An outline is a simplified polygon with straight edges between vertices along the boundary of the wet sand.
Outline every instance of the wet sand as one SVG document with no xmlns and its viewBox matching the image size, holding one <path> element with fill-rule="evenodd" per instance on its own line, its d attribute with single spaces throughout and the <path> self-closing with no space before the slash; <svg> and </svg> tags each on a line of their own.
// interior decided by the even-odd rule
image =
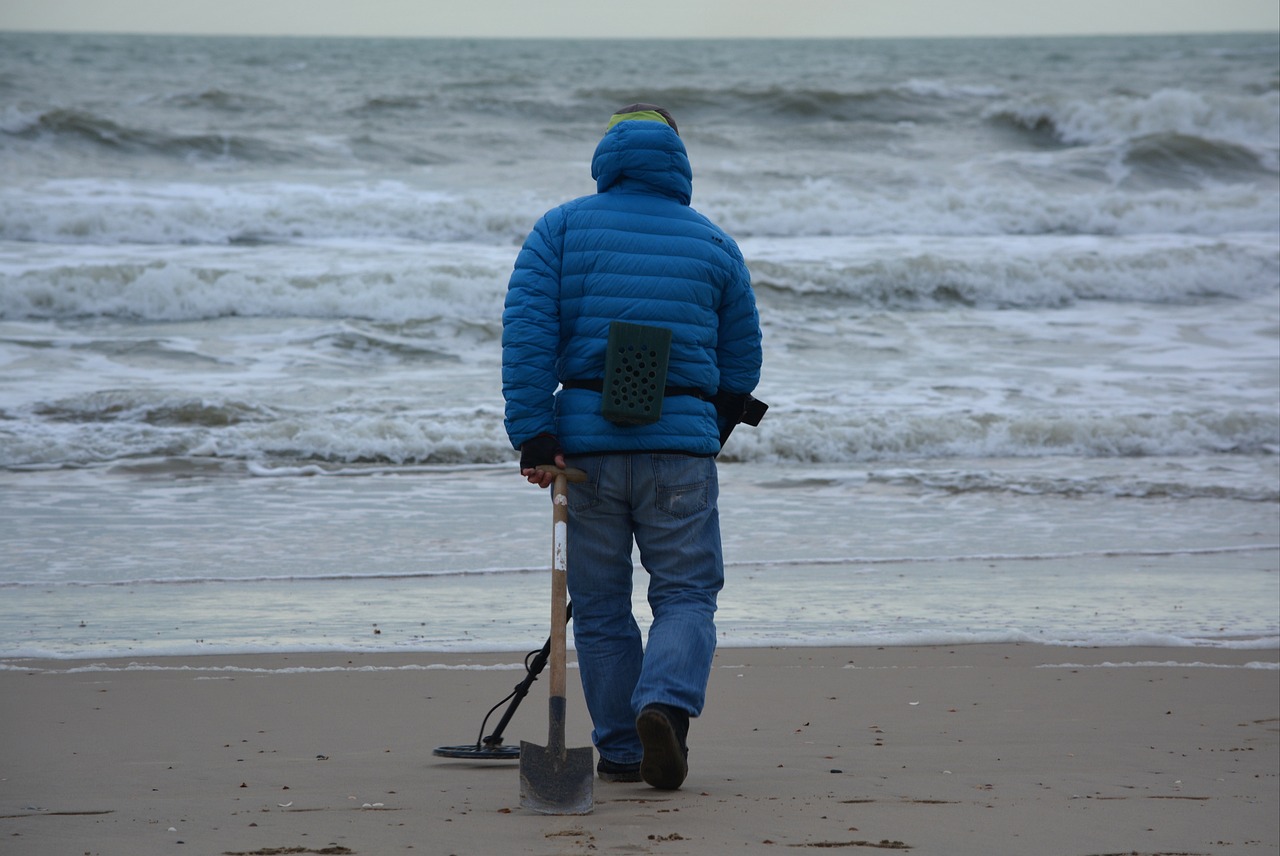
<svg viewBox="0 0 1280 856">
<path fill-rule="evenodd" d="M 540 816 L 519 807 L 518 762 L 467 762 L 434 757 L 432 747 L 475 742 L 483 715 L 521 680 L 523 654 L 333 654 L 156 658 L 131 661 L 9 661 L 0 674 L 0 852 L 18 854 L 526 854 L 682 854 L 903 851 L 944 856 L 988 854 L 1275 854 L 1280 846 L 1280 673 L 1277 652 L 1176 648 L 1071 648 L 1028 645 L 976 645 L 939 647 L 722 649 L 717 655 L 706 712 L 690 729 L 690 776 L 679 792 L 661 792 L 640 784 L 594 783 L 594 813 L 572 817 Z M 546 743 L 546 680 L 543 676 L 506 729 L 507 743 Z M 570 673 L 568 746 L 589 746 L 589 726 L 574 671 Z"/>
</svg>

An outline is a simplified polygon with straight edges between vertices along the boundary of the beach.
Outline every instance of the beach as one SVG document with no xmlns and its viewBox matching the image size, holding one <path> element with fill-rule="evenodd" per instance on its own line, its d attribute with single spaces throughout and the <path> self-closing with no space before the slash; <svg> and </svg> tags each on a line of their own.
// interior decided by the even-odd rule
<svg viewBox="0 0 1280 856">
<path fill-rule="evenodd" d="M 161 658 L 74 664 L 63 661 L 10 662 L 0 674 L 0 714 L 11 736 L 0 751 L 0 850 L 16 854 L 374 854 L 779 853 L 821 848 L 853 853 L 892 850 L 947 856 L 974 854 L 1273 854 L 1280 845 L 1280 680 L 1276 652 L 1153 648 L 1068 648 L 1007 644 L 923 647 L 721 649 L 716 656 L 706 712 L 690 729 L 690 777 L 678 792 L 596 781 L 592 814 L 572 817 L 534 815 L 519 806 L 518 761 L 462 761 L 432 756 L 433 747 L 474 741 L 484 713 L 520 680 L 522 654 L 312 654 Z M 506 730 L 508 741 L 546 742 L 546 680 L 537 682 Z M 575 673 L 570 671 L 567 745 L 589 745 L 589 730 Z"/>
<path fill-rule="evenodd" d="M 636 40 L 311 39 L 0 33 L 0 854 L 693 854 L 900 850 L 943 856 L 1275 856 L 1280 795 L 1280 54 L 1273 34 L 982 39 Z M 590 158 L 612 111 L 637 100 L 671 109 L 694 166 L 694 206 L 736 239 L 750 270 L 764 335 L 761 426 L 736 430 L 718 458 L 725 573 L 708 707 L 691 732 L 691 776 L 679 792 L 597 782 L 592 815 L 557 819 L 520 809 L 517 765 L 436 758 L 433 747 L 471 742 L 548 633 L 549 501 L 522 481 L 503 421 L 500 321 L 511 267 L 530 228 L 549 207 L 595 191 Z M 547 741 L 547 681 L 538 681 L 507 729 L 508 743 Z M 576 672 L 570 672 L 569 747 L 591 745 Z M 645 571 L 636 556 L 635 601 L 643 631 Z"/>
</svg>

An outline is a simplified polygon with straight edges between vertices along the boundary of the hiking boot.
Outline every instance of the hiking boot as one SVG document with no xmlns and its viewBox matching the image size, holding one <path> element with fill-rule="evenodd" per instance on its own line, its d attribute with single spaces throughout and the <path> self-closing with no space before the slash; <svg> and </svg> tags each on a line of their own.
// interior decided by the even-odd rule
<svg viewBox="0 0 1280 856">
<path fill-rule="evenodd" d="M 645 782 L 658 789 L 671 790 L 679 789 L 688 772 L 686 741 L 689 717 L 683 710 L 664 704 L 651 704 L 642 709 L 636 721 L 636 728 L 644 750 L 639 772 Z"/>
<path fill-rule="evenodd" d="M 635 762 L 626 764 L 613 762 L 602 757 L 597 765 L 597 774 L 602 781 L 620 783 L 641 782 L 641 763 Z"/>
</svg>

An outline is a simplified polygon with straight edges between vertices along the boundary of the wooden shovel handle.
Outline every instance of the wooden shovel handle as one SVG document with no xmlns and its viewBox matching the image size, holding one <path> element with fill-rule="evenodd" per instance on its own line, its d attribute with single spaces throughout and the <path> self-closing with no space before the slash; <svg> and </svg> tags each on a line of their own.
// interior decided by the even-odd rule
<svg viewBox="0 0 1280 856">
<path fill-rule="evenodd" d="M 552 473 L 556 476 L 552 491 L 553 511 L 552 592 L 550 666 L 550 695 L 554 698 L 564 698 L 566 694 L 566 669 L 567 577 L 567 539 L 568 505 L 567 485 L 569 481 L 581 482 L 586 480 L 586 472 L 572 468 L 562 469 L 547 465 L 540 465 L 537 470 Z"/>
<path fill-rule="evenodd" d="M 569 482 L 579 483 L 587 481 L 587 473 L 581 469 L 570 467 L 561 469 L 553 465 L 545 464 L 540 464 L 535 467 L 536 471 L 548 473 L 555 475 L 564 475 Z"/>
</svg>

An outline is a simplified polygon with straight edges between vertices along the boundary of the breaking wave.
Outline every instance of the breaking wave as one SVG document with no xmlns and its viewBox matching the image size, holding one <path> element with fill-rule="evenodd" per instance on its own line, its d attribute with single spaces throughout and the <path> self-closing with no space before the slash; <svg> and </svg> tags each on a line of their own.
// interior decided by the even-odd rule
<svg viewBox="0 0 1280 856">
<path fill-rule="evenodd" d="M 1280 168 L 1276 155 L 1280 145 L 1274 133 L 1280 124 L 1280 91 L 1260 96 L 1210 96 L 1179 89 L 1164 89 L 1147 96 L 1114 96 L 1092 101 L 1058 96 L 1046 96 L 1004 102 L 988 107 L 984 115 L 990 123 L 1024 132 L 1031 143 L 1069 146 L 1130 146 L 1127 157 L 1137 163 L 1156 161 L 1165 168 L 1206 170 L 1211 177 L 1240 179 L 1254 173 L 1273 174 Z"/>
<path fill-rule="evenodd" d="M 177 134 L 125 125 L 82 109 L 54 109 L 25 117 L 8 116 L 0 126 L 0 134 L 13 140 L 36 142 L 51 146 L 70 145 L 87 146 L 108 152 L 183 161 L 194 160 L 230 160 L 268 164 L 287 163 L 294 154 L 255 136 L 232 133 Z"/>
<path fill-rule="evenodd" d="M 497 376 L 490 406 L 437 408 L 421 400 L 397 413 L 376 410 L 315 412 L 295 407 L 264 405 L 210 395 L 199 397 L 117 389 L 0 411 L 0 467 L 23 468 L 100 466 L 111 462 L 160 458 L 188 458 L 290 465 L 351 465 L 496 464 L 514 460 L 503 426 Z M 789 406 L 755 429 L 736 432 L 721 458 L 726 461 L 837 463 L 951 459 L 1073 457 L 1104 458 L 1218 455 L 1280 455 L 1280 415 L 1256 410 L 1189 410 L 1167 413 L 1068 411 L 1011 413 L 881 412 L 835 414 Z M 958 492 L 989 490 L 1072 495 L 1090 493 L 1143 497 L 1212 497 L 1276 503 L 1278 491 L 1167 482 L 1141 482 L 1118 487 L 1106 478 L 1093 481 L 1041 479 L 1020 484 L 968 477 L 954 480 L 932 474 L 928 488 Z"/>
</svg>

